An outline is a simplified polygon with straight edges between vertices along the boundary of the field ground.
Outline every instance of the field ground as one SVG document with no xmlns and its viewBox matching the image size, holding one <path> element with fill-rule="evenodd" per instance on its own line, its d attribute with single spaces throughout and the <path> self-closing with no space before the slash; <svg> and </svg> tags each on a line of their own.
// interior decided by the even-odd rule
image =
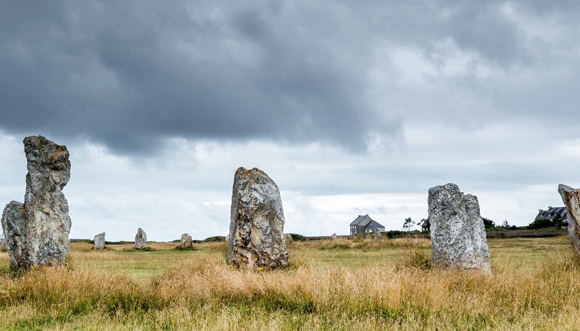
<svg viewBox="0 0 580 331">
<path fill-rule="evenodd" d="M 356 242 L 345 240 L 290 243 L 289 248 L 291 266 L 285 270 L 254 272 L 235 270 L 225 264 L 225 242 L 196 244 L 194 251 L 177 251 L 172 244 L 152 243 L 153 251 L 133 251 L 130 245 L 111 245 L 104 251 L 95 251 L 86 243 L 71 243 L 70 263 L 66 267 L 32 270 L 19 274 L 10 273 L 7 253 L 0 253 L 0 330 L 580 330 L 580 264 L 573 256 L 571 245 L 565 236 L 546 238 L 523 238 L 489 239 L 493 276 L 455 270 L 439 270 L 429 268 L 430 242 L 424 239 L 403 239 Z"/>
</svg>

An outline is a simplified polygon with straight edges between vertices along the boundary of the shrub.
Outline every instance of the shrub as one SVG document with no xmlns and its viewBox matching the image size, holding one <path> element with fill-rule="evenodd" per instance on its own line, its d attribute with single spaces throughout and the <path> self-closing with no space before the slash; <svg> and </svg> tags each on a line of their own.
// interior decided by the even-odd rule
<svg viewBox="0 0 580 331">
<path fill-rule="evenodd" d="M 545 228 L 554 227 L 556 226 L 552 220 L 548 219 L 537 219 L 530 223 L 528 227 L 531 229 L 538 229 Z"/>
<path fill-rule="evenodd" d="M 290 233 L 290 234 L 294 241 L 302 241 L 306 240 L 306 237 L 303 236 L 298 234 Z"/>
<path fill-rule="evenodd" d="M 213 236 L 215 237 L 210 237 L 205 239 L 203 242 L 220 242 L 225 241 L 225 237 L 223 236 Z"/>
</svg>

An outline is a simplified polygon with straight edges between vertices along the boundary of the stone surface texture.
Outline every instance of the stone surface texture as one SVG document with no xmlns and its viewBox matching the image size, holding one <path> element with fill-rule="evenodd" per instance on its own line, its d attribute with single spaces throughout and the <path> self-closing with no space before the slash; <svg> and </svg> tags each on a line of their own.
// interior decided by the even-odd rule
<svg viewBox="0 0 580 331">
<path fill-rule="evenodd" d="M 484 224 L 481 216 L 477 197 L 469 194 L 465 195 L 460 191 L 457 185 L 451 183 L 445 185 L 433 187 L 429 191 L 428 203 L 429 207 L 429 217 L 431 224 L 430 232 L 432 244 L 432 262 L 434 266 L 447 267 L 456 267 L 464 269 L 477 269 L 487 272 L 491 272 L 491 268 Z"/>
<path fill-rule="evenodd" d="M 181 234 L 180 245 L 183 248 L 191 248 L 193 243 L 192 241 L 192 237 L 188 234 L 186 233 Z"/>
<path fill-rule="evenodd" d="M 568 236 L 574 249 L 576 255 L 580 256 L 580 189 L 574 189 L 571 187 L 561 184 L 560 183 L 558 190 L 565 205 L 567 209 L 567 224 Z"/>
<path fill-rule="evenodd" d="M 103 249 L 105 246 L 105 234 L 104 232 L 99 234 L 94 237 L 94 241 L 95 249 Z"/>
<path fill-rule="evenodd" d="M 138 249 L 143 249 L 147 247 L 147 237 L 145 231 L 140 228 L 139 227 L 136 235 L 135 238 L 135 248 Z"/>
<path fill-rule="evenodd" d="M 27 160 L 27 168 L 25 200 L 24 204 L 14 201 L 8 204 L 3 212 L 2 225 L 9 253 L 11 268 L 26 268 L 51 264 L 60 264 L 64 262 L 69 252 L 69 236 L 71 225 L 68 203 L 62 191 L 69 181 L 71 165 L 69 159 L 69 153 L 66 146 L 56 144 L 41 136 L 32 136 L 24 139 L 24 147 Z"/>
<path fill-rule="evenodd" d="M 249 170 L 240 167 L 235 173 L 232 197 L 231 212 L 231 219 L 227 255 L 227 262 L 240 268 L 245 268 L 253 270 L 263 268 L 271 269 L 283 267 L 288 264 L 288 255 L 283 232 L 285 220 L 282 203 L 278 187 L 272 179 L 264 172 L 256 168 Z"/>
<path fill-rule="evenodd" d="M 284 234 L 285 241 L 288 242 L 286 243 L 292 242 L 294 241 L 292 235 L 288 233 L 286 234 Z"/>
<path fill-rule="evenodd" d="M 335 233 L 334 233 L 331 235 L 331 239 L 334 240 L 338 240 L 338 235 Z"/>
<path fill-rule="evenodd" d="M 13 268 L 26 268 L 33 265 L 28 247 L 28 243 L 26 227 L 26 214 L 24 210 L 24 204 L 16 201 L 11 201 L 4 209 L 1 221 L 4 234 L 5 246 L 8 251 L 10 266 Z"/>
</svg>

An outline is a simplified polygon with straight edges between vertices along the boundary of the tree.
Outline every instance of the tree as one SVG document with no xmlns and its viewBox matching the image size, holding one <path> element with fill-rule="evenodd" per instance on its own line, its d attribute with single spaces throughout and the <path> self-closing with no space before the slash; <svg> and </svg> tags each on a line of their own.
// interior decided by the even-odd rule
<svg viewBox="0 0 580 331">
<path fill-rule="evenodd" d="M 495 222 L 491 220 L 484 217 L 483 218 L 484 225 L 486 229 L 490 228 L 494 228 L 495 226 Z"/>
<path fill-rule="evenodd" d="M 527 228 L 534 229 L 539 229 L 544 228 L 553 227 L 554 225 L 553 221 L 549 219 L 545 219 L 541 218 L 535 220 L 527 226 L 529 227 Z"/>
<path fill-rule="evenodd" d="M 418 224 L 420 227 L 421 225 L 421 231 L 424 232 L 429 232 L 430 230 L 430 223 L 429 219 L 422 219 Z"/>
<path fill-rule="evenodd" d="M 559 213 L 554 217 L 553 222 L 553 226 L 556 227 L 562 227 L 565 223 L 566 225 L 565 221 L 560 213 Z"/>
<path fill-rule="evenodd" d="M 508 222 L 507 220 L 504 220 L 503 224 L 502 222 L 502 227 L 506 229 L 507 229 L 511 227 Z"/>
<path fill-rule="evenodd" d="M 415 224 L 415 222 L 409 217 L 410 218 L 406 218 L 404 223 L 403 228 L 404 229 L 407 231 L 410 231 L 411 229 Z"/>
</svg>

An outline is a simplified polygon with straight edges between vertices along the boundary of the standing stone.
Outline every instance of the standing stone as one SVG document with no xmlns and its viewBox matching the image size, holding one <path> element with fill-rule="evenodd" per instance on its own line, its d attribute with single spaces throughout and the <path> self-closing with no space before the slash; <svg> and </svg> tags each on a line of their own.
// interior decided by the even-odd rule
<svg viewBox="0 0 580 331">
<path fill-rule="evenodd" d="M 22 268 L 28 268 L 33 265 L 30 255 L 30 250 L 26 230 L 26 215 L 23 203 L 13 201 L 5 206 L 1 220 L 5 239 L 5 246 L 8 251 L 9 255 L 10 266 L 15 269 Z"/>
<path fill-rule="evenodd" d="M 375 240 L 380 240 L 382 239 L 382 235 L 380 231 L 376 228 L 377 227 L 373 228 L 372 239 Z"/>
<path fill-rule="evenodd" d="M 293 242 L 293 238 L 291 234 L 287 233 L 288 234 L 284 234 L 285 241 L 286 243 Z"/>
<path fill-rule="evenodd" d="M 94 237 L 94 241 L 95 249 L 103 249 L 105 246 L 105 234 L 104 232 L 99 234 Z"/>
<path fill-rule="evenodd" d="M 288 255 L 283 233 L 285 219 L 279 189 L 273 180 L 264 172 L 256 168 L 250 170 L 240 167 L 235 174 L 232 197 L 230 230 L 227 254 L 227 262 L 237 267 L 252 269 L 266 268 L 271 269 L 287 266 L 288 262 Z"/>
<path fill-rule="evenodd" d="M 332 240 L 338 240 L 338 235 L 335 233 L 333 233 L 331 237 Z"/>
<path fill-rule="evenodd" d="M 70 168 L 69 153 L 66 146 L 56 144 L 41 136 L 31 136 L 23 140 L 27 162 L 25 204 L 13 201 L 6 206 L 2 218 L 2 224 L 9 255 L 11 268 L 28 268 L 32 266 L 38 266 L 63 263 L 69 252 L 69 236 L 71 225 L 68 203 L 62 191 L 70 179 Z"/>
<path fill-rule="evenodd" d="M 180 244 L 181 248 L 191 248 L 192 246 L 192 238 L 189 234 L 185 233 L 183 233 L 181 237 Z"/>
<path fill-rule="evenodd" d="M 147 247 L 147 237 L 145 232 L 140 228 L 138 228 L 138 231 L 135 237 L 135 248 L 141 250 L 139 249 L 143 249 Z"/>
<path fill-rule="evenodd" d="M 580 256 L 580 189 L 576 190 L 566 185 L 560 184 L 558 190 L 567 209 L 567 222 L 568 236 L 573 246 L 576 255 Z"/>
<path fill-rule="evenodd" d="M 485 272 L 491 272 L 491 267 L 485 229 L 478 202 L 477 197 L 469 194 L 465 195 L 460 191 L 458 186 L 452 183 L 441 186 L 437 186 L 429 189 L 429 219 L 431 223 L 430 233 L 432 244 L 432 263 L 436 266 L 449 267 L 453 266 L 465 269 L 479 269 Z"/>
</svg>

